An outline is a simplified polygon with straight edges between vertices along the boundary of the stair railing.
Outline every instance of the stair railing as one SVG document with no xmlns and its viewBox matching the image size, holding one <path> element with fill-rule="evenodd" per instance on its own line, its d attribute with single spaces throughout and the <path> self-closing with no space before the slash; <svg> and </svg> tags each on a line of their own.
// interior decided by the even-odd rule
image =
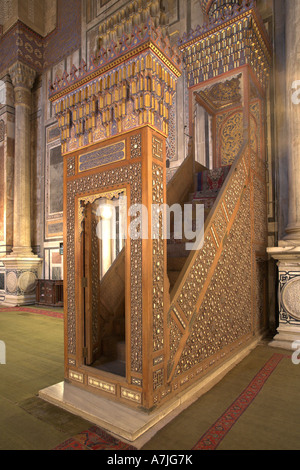
<svg viewBox="0 0 300 470">
<path fill-rule="evenodd" d="M 246 141 L 235 160 L 210 213 L 205 223 L 203 247 L 191 252 L 171 293 L 170 306 L 167 319 L 169 335 L 167 347 L 169 355 L 168 368 L 168 383 L 170 383 L 176 374 L 176 365 L 180 359 L 193 325 L 197 318 L 197 313 L 204 299 L 211 282 L 214 271 L 220 257 L 229 232 L 234 222 L 246 189 L 250 187 L 250 150 L 248 141 Z"/>
</svg>

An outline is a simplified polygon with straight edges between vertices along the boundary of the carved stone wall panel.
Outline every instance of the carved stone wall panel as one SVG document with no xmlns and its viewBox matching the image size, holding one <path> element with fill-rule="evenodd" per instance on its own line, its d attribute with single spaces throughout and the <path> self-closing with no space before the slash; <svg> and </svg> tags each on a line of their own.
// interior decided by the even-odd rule
<svg viewBox="0 0 300 470">
<path fill-rule="evenodd" d="M 18 284 L 18 280 L 16 272 L 12 271 L 6 274 L 6 291 L 11 294 L 16 293 L 17 291 Z"/>
<path fill-rule="evenodd" d="M 279 265 L 279 284 L 278 288 L 279 310 L 279 323 L 294 325 L 299 325 L 300 320 L 299 305 L 299 287 L 300 283 L 299 268 L 299 264 L 281 261 Z"/>
<path fill-rule="evenodd" d="M 62 239 L 63 231 L 63 186 L 64 164 L 63 158 L 61 153 L 60 132 L 57 123 L 46 128 L 46 146 L 44 174 L 45 180 L 44 188 L 45 208 L 45 239 L 50 240 L 56 238 Z"/>
<path fill-rule="evenodd" d="M 38 270 L 33 269 L 29 271 L 20 270 L 14 269 L 16 270 L 10 271 L 6 275 L 6 290 L 8 294 L 22 295 L 29 294 L 33 293 L 36 287 L 36 283 L 38 278 Z"/>
</svg>

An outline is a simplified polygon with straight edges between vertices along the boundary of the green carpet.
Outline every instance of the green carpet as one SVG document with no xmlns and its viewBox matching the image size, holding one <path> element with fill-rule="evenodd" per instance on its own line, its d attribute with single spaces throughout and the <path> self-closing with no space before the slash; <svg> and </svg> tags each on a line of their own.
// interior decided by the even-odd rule
<svg viewBox="0 0 300 470">
<path fill-rule="evenodd" d="M 288 351 L 278 350 L 263 345 L 258 347 L 211 390 L 200 398 L 160 431 L 144 446 L 142 450 L 191 450 L 203 436 L 235 402 L 274 354 L 283 354 L 282 358 L 263 385 L 261 389 L 218 444 L 217 450 L 300 450 L 300 366 L 293 365 Z M 37 395 L 39 391 L 63 380 L 63 356 L 64 352 L 63 319 L 35 313 L 8 311 L 0 309 L 0 340 L 5 341 L 7 353 L 7 365 L 0 365 L 0 450 L 50 450 L 92 426 L 84 420 L 39 399 Z"/>
<path fill-rule="evenodd" d="M 275 369 L 253 401 L 216 448 L 220 450 L 300 450 L 300 366 L 294 366 L 290 358 L 284 358 Z M 274 349 L 267 346 L 259 346 L 245 359 L 230 372 L 211 390 L 177 417 L 144 446 L 142 450 L 161 450 L 165 449 L 174 450 L 192 449 L 209 428 L 222 416 L 239 395 L 244 391 L 258 372 L 274 354 L 291 355 L 288 351 Z"/>
<path fill-rule="evenodd" d="M 63 380 L 63 356 L 64 352 L 63 337 L 63 320 L 37 314 L 18 312 L 6 312 L 1 309 L 0 314 L 0 339 L 6 343 L 6 365 L 0 365 L 0 450 L 50 450 L 75 433 L 75 434 L 91 424 L 42 401 L 36 396 L 40 390 Z"/>
</svg>

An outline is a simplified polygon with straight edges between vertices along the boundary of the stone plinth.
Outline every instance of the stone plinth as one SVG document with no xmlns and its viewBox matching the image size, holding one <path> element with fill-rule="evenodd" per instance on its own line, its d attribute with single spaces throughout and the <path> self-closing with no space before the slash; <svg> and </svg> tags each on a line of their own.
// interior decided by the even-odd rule
<svg viewBox="0 0 300 470">
<path fill-rule="evenodd" d="M 279 248 L 269 248 L 268 253 L 277 261 L 278 267 L 279 284 L 278 289 L 279 319 L 279 326 L 277 330 L 277 334 L 269 346 L 279 347 L 290 350 L 294 348 L 293 343 L 300 340 L 300 246 L 290 245 L 283 242 Z"/>
<path fill-rule="evenodd" d="M 31 128 L 30 124 L 32 100 L 31 91 L 36 75 L 34 70 L 22 63 L 18 61 L 9 68 L 9 73 L 14 89 L 15 125 L 14 198 L 13 227 L 13 252 L 2 260 L 6 270 L 5 277 L 5 299 L 2 305 L 16 306 L 23 305 L 27 305 L 35 303 L 35 294 L 36 282 L 39 277 L 39 271 L 42 260 L 32 253 L 31 240 L 31 155 L 30 140 Z"/>
<path fill-rule="evenodd" d="M 1 305 L 9 306 L 12 307 L 24 305 L 31 305 L 35 303 L 36 299 L 36 284 L 41 273 L 42 259 L 35 257 L 24 259 L 11 257 L 2 260 L 6 270 L 5 277 L 5 284 L 6 288 L 5 297 L 5 301 Z"/>
<path fill-rule="evenodd" d="M 251 342 L 246 348 L 212 372 L 207 374 L 202 380 L 183 391 L 175 397 L 158 408 L 148 412 L 144 409 L 136 409 L 101 396 L 96 395 L 65 381 L 54 385 L 40 391 L 38 396 L 44 400 L 93 423 L 126 442 L 132 444 L 139 449 L 153 436 L 184 410 L 218 383 L 223 377 L 246 357 L 257 345 L 260 340 L 256 339 Z"/>
</svg>

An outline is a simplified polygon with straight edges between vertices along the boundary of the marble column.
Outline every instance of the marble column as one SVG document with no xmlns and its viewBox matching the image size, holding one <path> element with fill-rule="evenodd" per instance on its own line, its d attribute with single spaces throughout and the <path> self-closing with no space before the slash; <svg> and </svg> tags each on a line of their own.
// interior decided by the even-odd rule
<svg viewBox="0 0 300 470">
<path fill-rule="evenodd" d="M 3 260 L 6 270 L 6 294 L 5 303 L 11 305 L 20 305 L 34 303 L 35 299 L 35 287 L 41 261 L 37 256 L 32 253 L 31 242 L 31 162 L 30 139 L 30 121 L 32 100 L 31 91 L 36 75 L 35 71 L 21 62 L 17 62 L 8 70 L 14 87 L 15 109 L 15 146 L 14 185 L 14 206 L 13 229 L 13 248 L 12 253 Z"/>
<path fill-rule="evenodd" d="M 287 15 L 286 20 L 286 58 L 287 104 L 288 141 L 289 145 L 288 153 L 289 159 L 289 214 L 288 225 L 286 229 L 287 236 L 285 238 L 286 243 L 300 246 L 300 145 L 300 105 L 299 100 L 295 96 L 295 85 L 300 79 L 300 4 L 299 0 L 289 0 L 286 4 L 286 11 Z"/>
<path fill-rule="evenodd" d="M 276 347 L 282 347 L 286 349 L 298 349 L 300 342 L 300 105 L 299 100 L 295 99 L 295 83 L 300 80 L 300 0 L 289 0 L 285 2 L 286 8 L 286 118 L 288 134 L 286 153 L 287 154 L 289 182 L 288 189 L 288 224 L 285 229 L 286 235 L 278 243 L 278 247 L 269 248 L 267 252 L 277 261 L 279 281 L 278 295 L 279 311 L 279 325 L 276 336 L 270 345 Z"/>
<path fill-rule="evenodd" d="M 13 243 L 13 251 L 12 255 L 18 257 L 32 257 L 31 240 L 31 207 L 30 200 L 31 192 L 30 155 L 30 125 L 31 103 L 31 91 L 36 75 L 35 71 L 21 63 L 17 61 L 9 71 L 14 88 L 15 98 L 15 162 L 14 185 L 14 220 Z"/>
</svg>

